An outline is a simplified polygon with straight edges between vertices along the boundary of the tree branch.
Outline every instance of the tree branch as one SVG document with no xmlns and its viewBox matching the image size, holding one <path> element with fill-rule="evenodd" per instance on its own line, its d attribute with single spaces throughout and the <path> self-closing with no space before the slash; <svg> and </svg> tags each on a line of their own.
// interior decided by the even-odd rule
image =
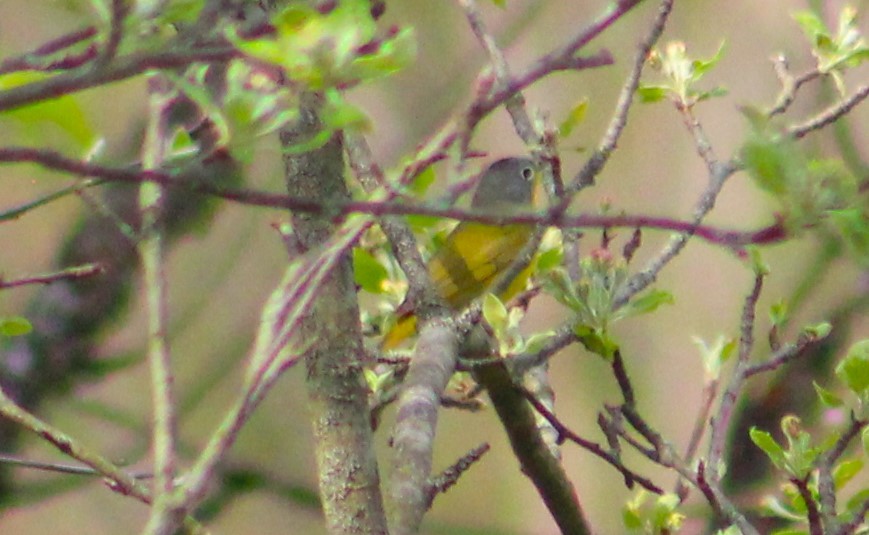
<svg viewBox="0 0 869 535">
<path fill-rule="evenodd" d="M 301 338 L 312 342 L 305 352 L 309 406 L 313 426 L 320 487 L 327 526 L 331 533 L 384 533 L 386 529 L 365 386 L 361 371 L 368 361 L 362 345 L 357 298 L 349 254 L 345 251 L 339 257 L 337 264 L 324 280 L 299 327 Z M 341 134 L 336 132 L 324 146 L 303 154 L 284 154 L 285 177 L 290 195 L 332 201 L 350 197 L 344 178 L 344 163 Z M 296 239 L 302 253 L 317 250 L 336 230 L 331 218 L 295 212 L 292 219 Z M 281 144 L 286 147 L 296 146 L 322 130 L 320 119 L 321 97 L 311 93 L 302 93 L 301 119 L 298 124 L 281 132 Z"/>
</svg>

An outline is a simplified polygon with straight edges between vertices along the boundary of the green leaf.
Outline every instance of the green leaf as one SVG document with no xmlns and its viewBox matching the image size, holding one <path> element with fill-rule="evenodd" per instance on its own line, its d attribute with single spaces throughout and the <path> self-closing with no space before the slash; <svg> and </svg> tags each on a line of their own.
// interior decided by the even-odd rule
<svg viewBox="0 0 869 535">
<path fill-rule="evenodd" d="M 646 102 L 655 102 L 669 95 L 675 100 L 686 106 L 692 106 L 699 101 L 726 94 L 726 90 L 717 87 L 711 90 L 703 90 L 695 87 L 703 78 L 722 58 L 725 47 L 723 41 L 712 58 L 702 59 L 693 59 L 688 56 L 686 44 L 680 41 L 672 41 L 667 44 L 662 51 L 656 49 L 651 52 L 649 60 L 652 67 L 661 72 L 667 82 L 658 86 L 641 86 L 638 90 L 641 101 Z"/>
<path fill-rule="evenodd" d="M 793 507 L 787 504 L 781 502 L 778 498 L 771 496 L 766 496 L 763 500 L 763 509 L 765 515 L 781 518 L 796 522 L 804 520 L 805 518 L 804 514 L 795 511 Z"/>
<path fill-rule="evenodd" d="M 759 276 L 767 276 L 770 272 L 770 267 L 763 259 L 761 253 L 760 248 L 755 246 L 748 246 L 746 248 L 751 266 L 754 273 Z"/>
<path fill-rule="evenodd" d="M 869 268 L 869 214 L 864 207 L 857 206 L 846 209 L 827 211 L 831 221 L 842 237 L 850 251 L 862 267 Z"/>
<path fill-rule="evenodd" d="M 829 31 L 824 23 L 814 12 L 808 11 L 799 11 L 792 15 L 795 20 L 809 41 L 816 44 L 822 41 L 827 42 L 831 41 L 831 36 Z"/>
<path fill-rule="evenodd" d="M 501 339 L 505 338 L 509 334 L 508 329 L 509 325 L 507 308 L 499 298 L 493 294 L 487 292 L 482 304 L 482 313 L 487 323 L 491 326 L 496 338 Z"/>
<path fill-rule="evenodd" d="M 804 478 L 813 468 L 816 459 L 820 453 L 820 449 L 812 446 L 811 442 L 812 436 L 803 429 L 800 419 L 793 415 L 785 415 L 781 421 L 782 431 L 788 442 L 788 447 L 785 457 L 785 470 L 798 478 Z"/>
<path fill-rule="evenodd" d="M 626 502 L 623 511 L 622 519 L 625 527 L 631 530 L 639 530 L 644 527 L 643 516 L 643 507 L 648 497 L 648 493 L 642 490 L 634 494 L 636 495 Z"/>
<path fill-rule="evenodd" d="M 9 316 L 7 317 L 0 317 L 0 336 L 12 337 L 25 335 L 32 331 L 32 325 L 26 318 L 19 316 Z"/>
<path fill-rule="evenodd" d="M 576 126 L 583 122 L 587 114 L 589 102 L 587 98 L 582 98 L 578 103 L 573 106 L 558 128 L 560 138 L 566 138 L 570 136 Z"/>
<path fill-rule="evenodd" d="M 806 163 L 793 141 L 775 133 L 756 131 L 749 135 L 741 150 L 741 158 L 746 170 L 758 186 L 762 189 L 777 196 L 783 196 L 789 191 L 795 190 L 795 182 L 804 182 Z"/>
<path fill-rule="evenodd" d="M 76 143 L 78 149 L 83 150 L 89 149 L 97 141 L 97 136 L 92 128 L 87 114 L 83 111 L 74 97 L 69 95 L 45 100 L 0 113 L 0 118 L 13 121 L 20 127 L 23 134 L 43 143 L 45 135 L 45 126 L 50 125 L 56 127 Z M 19 71 L 0 76 L 0 91 L 43 81 L 52 77 L 48 74 L 35 71 Z"/>
<path fill-rule="evenodd" d="M 679 531 L 685 516 L 677 512 L 677 508 L 680 503 L 678 496 L 672 493 L 668 493 L 657 497 L 653 511 L 653 526 L 657 533 L 675 533 Z"/>
<path fill-rule="evenodd" d="M 422 232 L 430 230 L 443 220 L 441 217 L 414 214 L 406 216 L 406 219 L 411 228 L 415 232 Z"/>
<path fill-rule="evenodd" d="M 163 3 L 159 12 L 158 22 L 162 24 L 193 23 L 198 18 L 199 14 L 203 7 L 205 2 L 204 0 L 170 0 L 172 1 Z"/>
<path fill-rule="evenodd" d="M 753 443 L 763 451 L 775 466 L 782 469 L 785 465 L 786 459 L 784 450 L 774 439 L 771 434 L 765 431 L 752 427 L 749 432 L 749 436 Z"/>
<path fill-rule="evenodd" d="M 794 15 L 795 20 L 803 31 L 813 48 L 812 52 L 817 59 L 818 68 L 821 72 L 833 74 L 839 87 L 840 93 L 844 94 L 844 88 L 842 84 L 841 72 L 844 68 L 857 66 L 868 57 L 869 51 L 861 34 L 857 21 L 857 11 L 853 6 L 845 5 L 840 12 L 837 27 L 835 33 L 829 29 L 816 13 L 805 11 L 799 12 Z"/>
<path fill-rule="evenodd" d="M 421 197 L 427 192 L 429 188 L 436 180 L 436 174 L 433 166 L 429 166 L 424 169 L 416 176 L 408 187 L 408 189 L 416 195 Z"/>
<path fill-rule="evenodd" d="M 720 334 L 712 345 L 707 344 L 705 341 L 698 337 L 693 338 L 694 343 L 699 347 L 703 363 L 708 375 L 712 378 L 718 378 L 723 365 L 735 352 L 738 342 L 735 338 L 728 339 Z"/>
<path fill-rule="evenodd" d="M 229 130 L 232 135 L 230 149 L 234 156 L 250 154 L 257 138 L 275 131 L 298 118 L 300 113 L 296 95 L 269 77 L 263 75 L 250 65 L 240 61 L 233 61 L 228 68 L 226 89 L 221 108 L 229 125 Z"/>
<path fill-rule="evenodd" d="M 696 59 L 692 61 L 693 81 L 698 81 L 708 72 L 717 65 L 723 56 L 726 46 L 726 42 L 722 41 L 717 51 L 711 58 L 705 59 Z"/>
<path fill-rule="evenodd" d="M 866 394 L 869 387 L 869 339 L 865 339 L 857 342 L 851 346 L 845 357 L 837 366 L 835 372 L 838 378 L 844 382 L 849 389 L 859 396 Z"/>
<path fill-rule="evenodd" d="M 585 310 L 585 306 L 576 294 L 573 284 L 567 271 L 562 266 L 557 266 L 544 273 L 543 284 L 544 290 L 558 301 L 576 312 L 581 312 Z"/>
<path fill-rule="evenodd" d="M 669 91 L 669 88 L 664 86 L 640 85 L 637 90 L 637 93 L 640 98 L 640 103 L 654 103 L 659 102 L 665 99 Z"/>
<path fill-rule="evenodd" d="M 321 111 L 321 119 L 324 123 L 327 129 L 336 130 L 354 129 L 364 131 L 370 129 L 370 121 L 367 115 L 358 107 L 348 102 L 338 90 L 331 89 L 326 92 L 326 99 L 325 104 Z"/>
<path fill-rule="evenodd" d="M 550 330 L 545 332 L 535 333 L 528 337 L 525 343 L 525 352 L 531 354 L 535 354 L 545 347 L 552 338 L 555 337 L 556 333 Z"/>
<path fill-rule="evenodd" d="M 351 66 L 344 75 L 360 81 L 370 80 L 389 75 L 400 70 L 413 63 L 417 53 L 415 31 L 411 28 L 404 28 L 388 39 L 381 41 L 375 52 L 368 54 L 361 54 L 352 62 Z"/>
<path fill-rule="evenodd" d="M 371 293 L 376 294 L 380 294 L 384 292 L 384 283 L 388 278 L 388 271 L 371 253 L 360 247 L 353 248 L 352 258 L 355 282 L 358 286 Z"/>
<path fill-rule="evenodd" d="M 376 386 L 378 382 L 378 377 L 377 373 L 373 370 L 369 368 L 365 368 L 363 371 L 363 376 L 365 380 L 368 387 L 369 391 L 376 392 Z"/>
<path fill-rule="evenodd" d="M 845 402 L 838 396 L 832 392 L 822 387 L 817 383 L 813 381 L 813 386 L 822 404 L 827 407 L 832 408 L 841 407 Z"/>
<path fill-rule="evenodd" d="M 823 322 L 813 325 L 806 326 L 803 328 L 803 332 L 814 339 L 819 340 L 827 337 L 830 333 L 832 329 L 832 325 L 827 322 Z"/>
<path fill-rule="evenodd" d="M 836 489 L 841 489 L 863 469 L 865 463 L 860 459 L 853 459 L 849 460 L 844 460 L 836 465 L 833 469 L 833 478 Z"/>
<path fill-rule="evenodd" d="M 574 332 L 579 340 L 588 351 L 601 356 L 608 360 L 611 360 L 619 348 L 618 344 L 604 332 L 592 328 L 585 325 L 576 325 Z"/>
<path fill-rule="evenodd" d="M 343 0 L 326 12 L 293 2 L 271 18 L 277 32 L 264 38 L 245 40 L 233 28 L 227 32 L 227 37 L 234 46 L 247 55 L 282 67 L 288 78 L 316 90 L 361 82 L 392 73 L 410 63 L 416 55 L 416 44 L 413 30 L 409 28 L 400 29 L 384 37 L 377 37 L 377 25 L 371 16 L 369 2 L 365 0 Z"/>
<path fill-rule="evenodd" d="M 382 374 L 378 374 L 369 368 L 365 368 L 363 371 L 363 375 L 370 392 L 377 394 L 377 393 L 381 393 L 384 387 L 393 376 L 393 370 L 389 369 Z"/>
<path fill-rule="evenodd" d="M 783 300 L 779 300 L 770 306 L 769 318 L 772 325 L 778 327 L 782 326 L 789 320 L 789 308 L 787 302 Z"/>
<path fill-rule="evenodd" d="M 858 511 L 862 511 L 863 505 L 869 498 L 869 488 L 863 488 L 854 494 L 846 503 L 846 510 L 851 513 L 851 517 Z"/>
<path fill-rule="evenodd" d="M 650 313 L 654 311 L 662 305 L 671 305 L 676 303 L 672 293 L 662 290 L 652 290 L 632 300 L 631 300 L 627 307 L 629 316 L 638 315 Z"/>
<path fill-rule="evenodd" d="M 538 255 L 536 260 L 537 264 L 537 273 L 548 271 L 562 264 L 563 260 L 563 247 L 559 245 L 544 251 Z"/>
<path fill-rule="evenodd" d="M 696 101 L 700 102 L 714 98 L 718 98 L 723 97 L 728 95 L 729 93 L 728 89 L 721 87 L 715 87 L 713 89 L 694 93 L 693 95 Z"/>
</svg>

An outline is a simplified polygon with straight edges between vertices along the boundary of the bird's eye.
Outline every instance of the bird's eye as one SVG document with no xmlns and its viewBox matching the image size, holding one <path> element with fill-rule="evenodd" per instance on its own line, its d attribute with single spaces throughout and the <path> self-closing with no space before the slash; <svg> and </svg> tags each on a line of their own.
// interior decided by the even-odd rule
<svg viewBox="0 0 869 535">
<path fill-rule="evenodd" d="M 532 168 L 528 167 L 524 167 L 521 172 L 524 179 L 528 180 L 530 181 L 534 175 L 534 171 Z"/>
</svg>

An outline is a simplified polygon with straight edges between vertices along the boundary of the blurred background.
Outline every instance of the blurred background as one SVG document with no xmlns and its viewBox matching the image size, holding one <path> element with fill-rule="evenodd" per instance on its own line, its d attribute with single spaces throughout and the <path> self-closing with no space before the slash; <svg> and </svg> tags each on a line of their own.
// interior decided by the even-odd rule
<svg viewBox="0 0 869 535">
<path fill-rule="evenodd" d="M 281 212 L 223 203 L 210 229 L 177 241 L 169 256 L 171 340 L 182 410 L 180 424 L 185 460 L 192 459 L 237 391 L 241 367 L 256 328 L 260 308 L 287 263 L 285 250 L 272 225 L 289 217 Z M 694 336 L 708 341 L 738 333 L 741 306 L 754 278 L 747 264 L 728 251 L 694 240 L 660 277 L 656 287 L 673 292 L 676 303 L 653 314 L 619 323 L 615 328 L 644 415 L 681 451 L 687 444 L 703 385 L 703 371 Z M 772 105 L 780 88 L 769 57 L 785 53 L 795 74 L 811 69 L 813 57 L 790 13 L 807 8 L 805 0 L 678 2 L 661 43 L 683 40 L 691 57 L 710 58 L 724 41 L 726 52 L 705 83 L 727 87 L 729 95 L 700 104 L 696 111 L 719 158 L 727 159 L 737 151 L 747 127 L 738 107 Z M 456 4 L 408 0 L 388 3 L 382 25 L 415 26 L 420 53 L 413 67 L 350 92 L 351 99 L 372 117 L 373 130 L 367 135 L 378 162 L 388 168 L 397 165 L 469 101 L 472 83 L 486 59 Z M 251 490 L 234 497 L 208 522 L 216 533 L 259 533 L 323 533 L 315 501 L 316 479 L 301 366 L 286 375 L 243 432 L 229 459 L 233 472 Z M 557 530 L 529 481 L 521 474 L 493 410 L 475 414 L 443 410 L 435 452 L 435 470 L 443 469 L 483 441 L 493 449 L 436 503 L 424 523 L 424 533 L 548 534 Z M 150 400 L 144 350 L 144 313 L 136 296 L 103 337 L 96 358 L 118 368 L 108 375 L 77 381 L 72 392 L 47 400 L 39 414 L 116 460 L 147 471 Z M 596 183 L 576 199 L 575 212 L 594 211 L 604 202 L 628 213 L 688 219 L 708 176 L 678 113 L 667 103 L 634 106 L 619 148 Z M 588 119 L 560 146 L 566 178 L 576 173 L 603 134 L 636 49 L 658 8 L 648 1 L 592 43 L 586 53 L 608 48 L 616 60 L 614 66 L 552 76 L 525 91 L 529 107 L 547 114 L 556 125 L 579 100 L 589 99 Z M 110 492 L 95 478 L 58 476 L 17 469 L 14 476 L 34 490 L 0 513 L 0 533 L 134 533 L 144 524 L 145 507 Z M 481 1 L 487 24 L 503 46 L 514 73 L 565 41 L 610 3 L 604 0 L 570 2 L 510 0 L 504 10 Z M 60 243 L 86 206 L 73 195 L 0 226 L 0 273 L 8 279 L 51 270 Z M 559 417 L 583 437 L 603 442 L 595 420 L 603 404 L 622 401 L 605 361 L 572 347 L 552 360 L 552 373 Z M 143 80 L 137 79 L 78 94 L 79 102 L 107 143 L 105 161 L 116 164 L 135 158 L 145 107 Z M 5 0 L 0 4 L 0 57 L 14 55 L 88 23 L 89 12 L 71 1 Z M 621 533 L 621 507 L 631 494 L 613 468 L 568 443 L 563 450 L 564 462 L 590 519 L 600 534 Z M 769 305 L 793 294 L 823 249 L 821 240 L 812 235 L 763 250 L 772 270 L 759 305 L 757 358 L 769 354 L 764 341 Z M 798 326 L 827 319 L 833 309 L 867 288 L 856 265 L 843 259 L 824 266 L 784 340 L 792 340 Z M 707 222 L 727 228 L 754 229 L 772 223 L 775 204 L 742 174 L 732 176 Z M 71 178 L 23 166 L 2 167 L 2 208 L 20 204 L 71 182 Z M 493 158 L 526 151 L 501 109 L 483 123 L 471 145 Z M 282 191 L 281 164 L 276 139 L 263 139 L 247 172 L 247 186 Z M 827 106 L 830 93 L 814 82 L 802 90 L 787 119 L 797 123 Z M 528 331 L 560 324 L 562 311 L 546 298 L 537 300 L 525 320 Z M 23 288 L 0 293 L 0 315 L 23 314 L 37 289 Z M 627 455 L 627 465 L 672 491 L 676 478 L 634 455 Z M 638 269 L 666 243 L 667 234 L 648 231 L 631 267 Z M 848 117 L 857 146 L 865 149 L 869 109 L 863 104 Z M 22 456 L 63 462 L 61 457 L 35 437 L 25 437 Z M 836 156 L 831 134 L 827 131 L 805 140 L 805 148 Z M 864 310 L 853 318 L 852 338 L 869 336 L 869 321 Z M 64 149 L 63 134 L 46 129 L 43 138 L 29 141 Z M 378 435 L 384 466 L 391 415 L 389 411 Z M 21 144 L 22 140 L 4 126 L 0 115 L 0 144 Z M 835 21 L 841 2 L 824 2 L 827 21 Z M 693 493 L 688 511 L 703 515 L 708 509 Z M 591 230 L 582 243 L 585 252 L 599 243 L 599 233 Z M 687 523 L 685 533 L 704 533 L 704 523 Z M 618 247 L 631 235 L 628 230 L 616 234 Z M 52 498 L 37 499 L 39 488 Z"/>
</svg>

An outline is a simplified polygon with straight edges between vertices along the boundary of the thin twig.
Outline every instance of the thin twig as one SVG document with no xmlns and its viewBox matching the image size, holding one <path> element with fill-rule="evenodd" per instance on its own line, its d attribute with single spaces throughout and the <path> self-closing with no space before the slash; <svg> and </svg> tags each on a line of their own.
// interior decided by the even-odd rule
<svg viewBox="0 0 869 535">
<path fill-rule="evenodd" d="M 151 375 L 151 384 L 154 412 L 153 416 L 154 502 L 145 532 L 155 535 L 173 533 L 183 515 L 167 506 L 175 483 L 177 439 L 177 419 L 173 384 L 174 380 L 167 337 L 168 333 L 167 285 L 164 269 L 164 242 L 160 223 L 165 192 L 160 184 L 142 183 L 139 200 L 142 217 L 142 238 L 138 244 L 142 265 L 148 315 L 148 358 Z M 172 95 L 164 78 L 155 75 L 149 80 L 150 98 L 149 121 L 143 145 L 142 161 L 144 169 L 155 169 L 162 166 L 170 133 L 168 129 L 168 112 Z"/>
<path fill-rule="evenodd" d="M 111 5 L 111 16 L 109 34 L 108 38 L 99 57 L 94 64 L 99 68 L 106 66 L 114 59 L 118 51 L 123 35 L 125 19 L 130 10 L 129 0 L 112 0 Z"/>
<path fill-rule="evenodd" d="M 175 47 L 171 42 L 166 45 L 166 50 L 141 52 L 118 58 L 104 68 L 81 71 L 72 71 L 0 92 L 0 111 L 8 111 L 44 100 L 61 96 L 141 75 L 149 70 L 170 69 L 186 67 L 194 63 L 224 62 L 241 55 L 238 50 L 226 44 L 203 45 L 199 47 Z"/>
<path fill-rule="evenodd" d="M 788 129 L 787 133 L 798 139 L 816 130 L 823 128 L 837 120 L 848 113 L 869 96 L 869 85 L 864 85 L 847 98 L 837 103 L 801 124 L 795 125 Z"/>
<path fill-rule="evenodd" d="M 428 486 L 428 506 L 430 507 L 435 497 L 439 494 L 443 494 L 458 482 L 459 478 L 486 454 L 490 450 L 490 446 L 487 442 L 482 444 L 471 450 L 456 461 L 453 465 L 446 469 L 439 475 L 431 479 Z"/>
<path fill-rule="evenodd" d="M 56 428 L 29 413 L 19 406 L 0 388 L 0 414 L 12 421 L 35 433 L 57 448 L 60 452 L 73 458 L 90 467 L 98 473 L 106 477 L 112 490 L 121 494 L 133 497 L 147 504 L 151 504 L 151 493 L 147 487 L 124 471 L 103 457 L 87 448 L 77 441 Z"/>
<path fill-rule="evenodd" d="M 701 403 L 696 415 L 694 424 L 688 445 L 685 450 L 684 459 L 687 464 L 692 464 L 698 451 L 702 439 L 708 427 L 710 414 L 718 391 L 719 381 L 717 378 L 708 380 L 703 390 Z M 686 498 L 689 489 L 684 480 L 680 479 L 677 484 L 676 489 L 676 493 L 682 502 Z"/>
<path fill-rule="evenodd" d="M 867 421 L 855 419 L 852 413 L 850 424 L 837 440 L 833 447 L 821 454 L 815 463 L 818 469 L 818 499 L 820 506 L 820 513 L 823 525 L 827 533 L 848 533 L 847 529 L 843 531 L 844 526 L 840 526 L 837 511 L 836 487 L 833 474 L 835 465 L 851 443 L 858 438 L 867 424 Z M 857 517 L 862 521 L 863 515 Z"/>
<path fill-rule="evenodd" d="M 744 535 L 760 535 L 756 528 L 750 524 L 746 517 L 740 513 L 732 503 L 727 498 L 718 486 L 717 482 L 710 481 L 708 477 L 709 472 L 708 463 L 701 460 L 698 466 L 696 482 L 697 486 L 705 496 L 708 502 L 712 507 L 714 512 L 717 517 L 730 521 L 739 528 L 740 532 Z"/>
<path fill-rule="evenodd" d="M 747 378 L 763 372 L 772 371 L 780 368 L 792 360 L 799 357 L 809 348 L 824 339 L 809 333 L 801 333 L 795 343 L 784 345 L 777 349 L 770 358 L 765 361 L 752 365 L 746 366 L 742 373 Z"/>
<path fill-rule="evenodd" d="M 539 414 L 545 418 L 559 433 L 561 440 L 569 440 L 584 449 L 604 460 L 618 470 L 624 478 L 627 488 L 632 488 L 635 483 L 656 494 L 661 494 L 665 492 L 650 480 L 632 471 L 625 466 L 620 459 L 596 443 L 583 438 L 564 425 L 551 410 L 539 401 L 533 393 L 526 390 L 522 392 Z"/>
<path fill-rule="evenodd" d="M 74 465 L 30 460 L 4 454 L 0 454 L 0 464 L 4 464 L 12 466 L 16 466 L 48 472 L 77 475 L 106 477 L 105 475 L 91 467 L 84 465 Z M 129 473 L 130 477 L 140 480 L 151 479 L 154 475 L 146 471 L 141 473 Z"/>
<path fill-rule="evenodd" d="M 712 175 L 718 165 L 718 159 L 710 142 L 705 133 L 703 128 L 693 111 L 693 106 L 682 102 L 676 102 L 677 109 L 682 115 L 685 124 L 694 139 L 694 144 L 698 154 L 706 164 L 708 173 Z"/>
<path fill-rule="evenodd" d="M 522 212 L 508 214 L 441 206 L 404 203 L 389 201 L 322 201 L 254 190 L 225 188 L 202 181 L 190 181 L 183 177 L 174 177 L 167 172 L 156 170 L 138 170 L 103 166 L 67 157 L 53 150 L 24 147 L 0 147 L 0 162 L 30 162 L 51 169 L 82 176 L 91 176 L 111 182 L 135 183 L 152 182 L 166 186 L 182 187 L 230 201 L 252 206 L 301 211 L 317 214 L 328 213 L 339 219 L 356 212 L 375 216 L 394 215 L 423 215 L 496 225 L 513 224 L 546 225 L 561 228 L 645 228 L 684 233 L 690 233 L 709 242 L 739 251 L 748 244 L 760 245 L 778 243 L 790 236 L 780 222 L 752 231 L 737 231 L 663 217 L 636 215 L 601 215 L 597 214 L 563 215 L 554 214 L 556 207 L 544 213 Z"/>
<path fill-rule="evenodd" d="M 741 331 L 738 360 L 725 389 L 712 425 L 707 461 L 707 466 L 718 466 L 723 454 L 733 412 L 746 379 L 744 371 L 747 367 L 753 345 L 753 337 L 754 321 L 757 303 L 763 283 L 763 275 L 758 273 L 755 277 L 754 283 L 751 291 L 745 300 L 741 320 Z"/>
<path fill-rule="evenodd" d="M 795 78 L 790 74 L 787 65 L 787 60 L 783 56 L 773 57 L 774 69 L 777 76 L 782 84 L 782 89 L 773 106 L 767 112 L 767 116 L 771 118 L 785 112 L 795 100 L 797 92 L 804 84 L 821 76 L 821 72 L 816 69 L 807 72 Z"/>
<path fill-rule="evenodd" d="M 808 522 L 811 535 L 824 535 L 824 529 L 818 509 L 817 504 L 812 494 L 812 492 L 808 487 L 807 478 L 799 479 L 795 478 L 791 478 L 791 482 L 797 489 L 805 505 Z"/>
<path fill-rule="evenodd" d="M 0 290 L 22 286 L 36 284 L 49 284 L 63 280 L 72 280 L 85 278 L 103 273 L 105 269 L 103 265 L 98 263 L 93 263 L 71 267 L 57 272 L 26 277 L 13 280 L 4 280 L 0 276 Z"/>
<path fill-rule="evenodd" d="M 47 42 L 36 49 L 18 56 L 5 59 L 0 65 L 0 74 L 7 74 L 13 72 L 27 70 L 52 70 L 77 67 L 96 56 L 98 51 L 93 44 L 80 54 L 70 54 L 63 58 L 47 62 L 43 59 L 85 41 L 98 34 L 96 27 L 91 26 L 80 29 Z"/>
</svg>

